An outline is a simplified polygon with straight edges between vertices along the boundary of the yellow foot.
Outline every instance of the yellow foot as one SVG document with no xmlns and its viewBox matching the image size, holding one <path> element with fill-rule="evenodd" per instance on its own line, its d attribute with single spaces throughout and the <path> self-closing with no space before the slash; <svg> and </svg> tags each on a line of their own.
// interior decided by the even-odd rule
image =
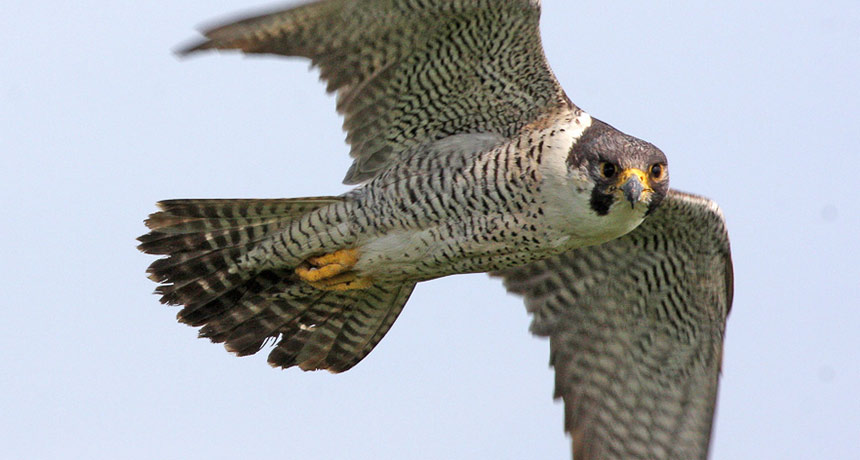
<svg viewBox="0 0 860 460">
<path fill-rule="evenodd" d="M 313 282 L 307 281 L 309 285 L 321 290 L 340 291 L 370 288 L 373 284 L 371 278 L 359 278 L 353 273 L 344 273 L 339 275 L 319 281 L 315 281 Z"/>
<path fill-rule="evenodd" d="M 316 288 L 323 290 L 343 290 L 362 289 L 372 286 L 371 278 L 360 278 L 350 271 L 358 260 L 358 249 L 344 249 L 317 257 L 310 257 L 295 270 L 296 274 L 303 280 Z"/>
</svg>

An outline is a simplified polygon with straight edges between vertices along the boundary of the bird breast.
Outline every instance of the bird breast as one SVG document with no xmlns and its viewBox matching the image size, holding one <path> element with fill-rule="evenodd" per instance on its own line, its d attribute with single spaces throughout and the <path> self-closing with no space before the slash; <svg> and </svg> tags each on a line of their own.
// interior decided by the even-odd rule
<svg viewBox="0 0 860 460">
<path fill-rule="evenodd" d="M 379 278 L 428 279 L 455 273 L 478 272 L 503 269 L 562 252 L 570 248 L 600 243 L 628 232 L 641 222 L 644 211 L 614 207 L 608 215 L 598 217 L 590 207 L 589 200 L 592 186 L 575 171 L 568 171 L 567 156 L 578 138 L 591 123 L 591 117 L 583 112 L 568 112 L 530 130 L 525 128 L 521 135 L 486 151 L 465 156 L 461 153 L 438 151 L 433 158 L 419 157 L 404 163 L 394 167 L 377 181 L 368 184 L 356 204 L 354 214 L 361 219 L 359 242 L 361 256 L 355 269 L 365 276 Z M 427 168 L 436 172 L 427 175 Z"/>
</svg>

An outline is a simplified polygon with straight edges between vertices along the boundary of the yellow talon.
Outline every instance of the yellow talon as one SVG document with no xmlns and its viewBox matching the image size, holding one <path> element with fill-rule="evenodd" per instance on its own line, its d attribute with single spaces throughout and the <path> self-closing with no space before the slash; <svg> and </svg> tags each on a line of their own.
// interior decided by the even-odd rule
<svg viewBox="0 0 860 460">
<path fill-rule="evenodd" d="M 334 277 L 346 270 L 342 265 L 335 265 L 333 264 L 320 267 L 307 267 L 304 265 L 298 267 L 295 271 L 304 281 L 311 283 L 320 281 Z"/>
<path fill-rule="evenodd" d="M 355 265 L 358 260 L 358 250 L 354 248 L 352 249 L 343 249 L 327 254 L 321 256 L 308 258 L 307 261 L 311 264 L 317 267 L 322 267 L 328 265 L 340 265 L 348 269 Z"/>
<path fill-rule="evenodd" d="M 320 290 L 336 291 L 340 291 L 360 289 L 364 289 L 372 286 L 372 282 L 371 278 L 359 278 L 353 273 L 345 273 L 321 281 L 309 282 L 307 283 Z"/>
<path fill-rule="evenodd" d="M 358 261 L 358 249 L 344 249 L 320 256 L 308 258 L 305 262 L 295 269 L 295 273 L 303 280 L 315 288 L 323 290 L 348 290 L 369 288 L 373 281 L 369 278 L 360 278 L 350 271 Z"/>
</svg>

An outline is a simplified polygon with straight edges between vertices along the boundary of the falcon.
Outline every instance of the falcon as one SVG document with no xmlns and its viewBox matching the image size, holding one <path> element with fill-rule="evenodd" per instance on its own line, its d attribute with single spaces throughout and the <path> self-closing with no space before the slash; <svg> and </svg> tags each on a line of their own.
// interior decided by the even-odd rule
<svg viewBox="0 0 860 460">
<path fill-rule="evenodd" d="M 271 345 L 268 360 L 272 366 L 345 372 L 365 357 L 389 330 L 418 282 L 460 273 L 488 272 L 503 279 L 508 291 L 522 295 L 533 317 L 532 332 L 550 338 L 551 362 L 556 372 L 556 396 L 563 399 L 575 459 L 707 457 L 720 368 L 725 321 L 732 301 L 732 269 L 725 223 L 716 203 L 669 189 L 668 159 L 656 146 L 626 134 L 584 112 L 567 97 L 546 62 L 539 35 L 540 0 L 323 0 L 248 18 L 203 31 L 205 39 L 182 50 L 181 55 L 213 49 L 309 58 L 336 97 L 353 160 L 343 182 L 357 186 L 341 196 L 276 199 L 186 199 L 162 201 L 145 222 L 150 231 L 139 238 L 141 251 L 161 256 L 148 269 L 163 303 L 183 306 L 177 318 L 241 357 Z"/>
</svg>

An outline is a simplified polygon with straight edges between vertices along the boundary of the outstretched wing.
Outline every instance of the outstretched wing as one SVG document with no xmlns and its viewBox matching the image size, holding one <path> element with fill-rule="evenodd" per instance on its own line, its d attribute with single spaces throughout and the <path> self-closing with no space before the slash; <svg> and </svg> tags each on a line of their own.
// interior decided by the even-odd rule
<svg viewBox="0 0 860 460">
<path fill-rule="evenodd" d="M 574 459 L 701 459 L 707 457 L 719 377 L 725 321 L 732 302 L 732 267 L 728 238 L 721 213 L 715 204 L 707 199 L 672 191 L 657 211 L 632 233 L 603 245 L 575 250 L 544 261 L 494 274 L 503 277 L 507 290 L 524 296 L 527 309 L 533 314 L 532 333 L 550 337 L 551 363 L 556 370 L 555 396 L 564 399 L 566 430 L 572 434 Z"/>
<path fill-rule="evenodd" d="M 450 135 L 465 133 L 493 133 L 508 137 L 557 106 L 569 103 L 545 60 L 539 34 L 540 0 L 323 0 L 281 11 L 248 18 L 203 32 L 207 40 L 179 51 L 184 54 L 207 49 L 237 49 L 244 52 L 307 57 L 321 70 L 321 78 L 328 82 L 327 91 L 337 91 L 337 110 L 345 116 L 344 125 L 354 161 L 344 180 L 349 185 L 372 178 L 406 149 Z"/>
</svg>

